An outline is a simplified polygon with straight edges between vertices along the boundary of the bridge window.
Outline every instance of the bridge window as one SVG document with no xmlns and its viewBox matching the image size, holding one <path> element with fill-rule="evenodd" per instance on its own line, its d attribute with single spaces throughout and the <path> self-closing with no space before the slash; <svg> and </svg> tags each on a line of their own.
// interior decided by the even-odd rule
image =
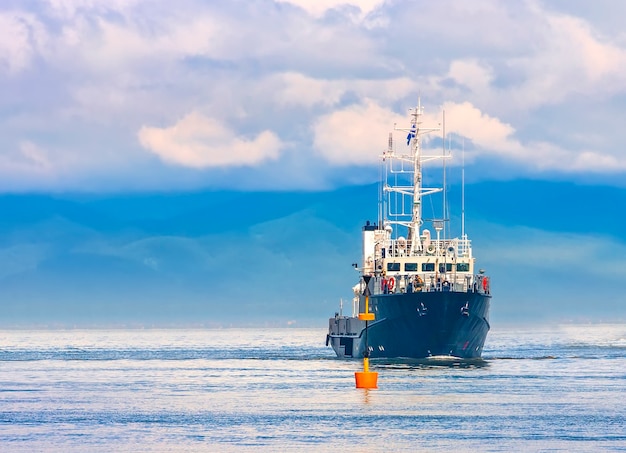
<svg viewBox="0 0 626 453">
<path fill-rule="evenodd" d="M 469 272 L 469 263 L 457 263 L 457 271 L 460 272 Z"/>
<path fill-rule="evenodd" d="M 433 263 L 422 263 L 422 271 L 425 272 L 434 272 L 435 268 L 435 264 Z"/>
<path fill-rule="evenodd" d="M 395 263 L 387 263 L 387 271 L 394 271 L 399 272 L 400 270 L 400 263 Z"/>
<path fill-rule="evenodd" d="M 418 268 L 418 267 L 417 263 L 405 263 L 405 271 L 408 272 L 417 272 Z"/>
</svg>

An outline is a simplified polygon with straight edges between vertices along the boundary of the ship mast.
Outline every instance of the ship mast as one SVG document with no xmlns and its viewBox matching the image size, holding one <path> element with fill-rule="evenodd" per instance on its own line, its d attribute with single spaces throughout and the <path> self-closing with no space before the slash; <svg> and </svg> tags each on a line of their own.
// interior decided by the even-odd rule
<svg viewBox="0 0 626 453">
<path fill-rule="evenodd" d="M 421 104 L 421 99 L 418 99 L 418 107 L 411 112 L 411 144 L 414 169 L 413 194 L 413 202 L 412 217 L 408 235 L 410 243 L 413 244 L 420 235 L 420 228 L 423 222 L 422 220 L 421 191 L 422 184 L 421 163 L 420 154 L 421 156 L 421 141 L 419 135 L 421 122 L 420 117 L 423 111 Z"/>
<path fill-rule="evenodd" d="M 423 128 L 421 118 L 423 114 L 423 108 L 421 104 L 421 98 L 418 98 L 418 104 L 416 108 L 411 110 L 411 126 L 407 137 L 410 142 L 411 152 L 411 156 L 413 163 L 413 190 L 412 217 L 408 227 L 408 238 L 411 245 L 411 252 L 415 252 L 422 249 L 422 244 L 420 238 L 420 229 L 423 223 L 422 212 L 422 198 L 427 195 L 441 191 L 443 189 L 424 189 L 422 182 L 422 165 L 424 161 L 433 159 L 422 155 L 421 140 L 421 136 L 439 130 L 439 128 Z"/>
</svg>

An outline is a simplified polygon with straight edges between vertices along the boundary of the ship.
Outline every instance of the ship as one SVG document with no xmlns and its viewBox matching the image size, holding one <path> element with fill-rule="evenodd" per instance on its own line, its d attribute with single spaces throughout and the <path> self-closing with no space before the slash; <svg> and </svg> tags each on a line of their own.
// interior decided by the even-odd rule
<svg viewBox="0 0 626 453">
<path fill-rule="evenodd" d="M 424 110 L 419 100 L 416 107 L 410 109 L 406 127 L 394 126 L 394 131 L 389 134 L 387 149 L 382 153 L 380 187 L 378 198 L 378 221 L 366 221 L 362 229 L 362 264 L 352 264 L 359 273 L 358 282 L 353 286 L 352 315 L 343 315 L 343 301 L 339 311 L 330 319 L 326 345 L 331 346 L 339 358 L 480 359 L 490 326 L 491 281 L 484 269 L 477 268 L 470 240 L 465 232 L 464 161 L 461 172 L 461 214 L 457 215 L 456 236 L 452 234 L 446 179 L 447 169 L 446 162 L 451 156 L 450 149 L 446 150 L 445 119 L 435 127 L 424 126 Z M 423 148 L 426 135 L 442 130 L 441 149 Z M 437 184 L 424 185 L 425 170 L 438 172 Z M 393 134 L 406 134 L 406 146 L 403 139 L 396 150 Z"/>
</svg>

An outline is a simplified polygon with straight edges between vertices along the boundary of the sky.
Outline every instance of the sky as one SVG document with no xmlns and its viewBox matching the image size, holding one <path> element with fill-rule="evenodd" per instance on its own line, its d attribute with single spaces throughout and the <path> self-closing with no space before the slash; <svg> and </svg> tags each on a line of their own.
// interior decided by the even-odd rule
<svg viewBox="0 0 626 453">
<path fill-rule="evenodd" d="M 622 123 L 626 99 L 626 35 L 622 25 L 626 4 L 607 0 L 496 1 L 260 0 L 249 1 L 75 0 L 4 0 L 0 6 L 0 189 L 5 214 L 2 223 L 0 283 L 5 282 L 4 313 L 7 325 L 83 322 L 158 323 L 165 319 L 237 322 L 226 300 L 247 300 L 249 318 L 288 323 L 316 322 L 335 311 L 337 299 L 349 297 L 354 275 L 337 264 L 358 259 L 359 225 L 377 212 L 370 192 L 378 177 L 378 160 L 394 124 L 407 124 L 407 111 L 421 99 L 427 124 L 440 124 L 444 110 L 447 142 L 453 156 L 450 181 L 458 189 L 462 148 L 468 192 L 468 232 L 474 238 L 475 254 L 492 271 L 494 288 L 501 291 L 492 313 L 496 320 L 532 319 L 546 300 L 555 301 L 554 317 L 567 320 L 609 320 L 626 316 L 624 298 L 609 291 L 626 281 L 624 222 L 619 212 L 626 188 L 626 130 Z M 221 288 L 226 302 L 203 304 L 211 288 L 200 284 L 207 274 L 235 287 L 242 272 L 212 264 L 215 250 L 235 258 L 237 249 L 264 264 L 254 268 L 255 294 L 264 294 L 255 305 L 247 291 Z M 100 288 L 77 320 L 74 302 L 94 288 Z M 276 269 L 290 290 L 274 293 L 266 287 Z M 308 243 L 306 250 L 276 242 L 283 234 Z M 316 279 L 304 298 L 299 295 L 314 262 Z M 152 318 L 139 298 L 159 302 Z M 329 260 L 322 252 L 332 255 L 331 278 L 319 271 Z M 170 282 L 148 298 L 146 286 Z M 171 264 L 170 281 L 163 277 L 163 261 Z M 533 279 L 532 291 L 518 282 Z M 441 146 L 435 136 L 425 146 Z"/>
</svg>

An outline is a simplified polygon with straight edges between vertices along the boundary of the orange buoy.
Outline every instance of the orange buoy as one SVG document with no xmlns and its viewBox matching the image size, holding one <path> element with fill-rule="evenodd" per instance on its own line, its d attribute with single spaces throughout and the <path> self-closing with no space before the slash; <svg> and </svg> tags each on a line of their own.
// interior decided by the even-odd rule
<svg viewBox="0 0 626 453">
<path fill-rule="evenodd" d="M 356 388 L 361 388 L 368 389 L 377 388 L 377 383 L 378 373 L 369 371 L 369 359 L 364 357 L 364 370 L 360 372 L 359 371 L 355 372 Z"/>
<path fill-rule="evenodd" d="M 361 388 L 368 389 L 377 388 L 377 384 L 378 372 L 355 372 L 356 388 Z"/>
</svg>

